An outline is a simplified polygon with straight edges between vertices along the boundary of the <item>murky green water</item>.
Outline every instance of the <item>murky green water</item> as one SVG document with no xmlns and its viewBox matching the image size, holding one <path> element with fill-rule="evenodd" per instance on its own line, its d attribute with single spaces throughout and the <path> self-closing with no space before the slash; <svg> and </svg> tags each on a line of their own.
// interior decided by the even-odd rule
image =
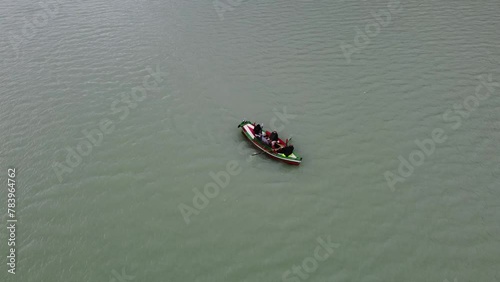
<svg viewBox="0 0 500 282">
<path fill-rule="evenodd" d="M 500 281 L 499 143 L 500 139 L 500 36 L 499 6 L 497 1 L 345 1 L 245 1 L 241 2 L 181 1 L 29 1 L 0 3 L 0 96 L 0 126 L 1 232 L 0 281 L 322 281 Z M 305 158 L 300 168 L 287 166 L 255 153 L 235 126 L 244 118 L 264 123 L 265 127 L 278 129 L 282 138 L 292 137 L 297 153 Z M 16 275 L 8 274 L 7 168 L 16 167 Z"/>
</svg>

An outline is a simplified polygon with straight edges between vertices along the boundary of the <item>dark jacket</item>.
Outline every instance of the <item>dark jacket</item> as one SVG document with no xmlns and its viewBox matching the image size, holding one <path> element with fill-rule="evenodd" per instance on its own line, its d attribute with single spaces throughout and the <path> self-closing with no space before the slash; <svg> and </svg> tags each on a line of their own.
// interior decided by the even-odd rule
<svg viewBox="0 0 500 282">
<path fill-rule="evenodd" d="M 278 133 L 275 131 L 273 131 L 270 135 L 270 140 L 273 141 L 278 141 Z"/>
<path fill-rule="evenodd" d="M 291 145 L 280 149 L 276 152 L 281 153 L 282 153 L 286 156 L 288 157 L 291 153 L 292 154 L 294 149 L 293 145 Z"/>
<path fill-rule="evenodd" d="M 254 128 L 254 134 L 256 135 L 260 135 L 262 132 L 262 126 L 261 128 L 260 124 L 257 124 Z"/>
</svg>

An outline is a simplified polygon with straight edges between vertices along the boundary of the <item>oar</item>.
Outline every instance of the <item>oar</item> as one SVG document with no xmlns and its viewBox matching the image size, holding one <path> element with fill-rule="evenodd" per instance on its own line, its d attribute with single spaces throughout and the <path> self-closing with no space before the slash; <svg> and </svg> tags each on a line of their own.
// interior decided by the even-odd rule
<svg viewBox="0 0 500 282">
<path fill-rule="evenodd" d="M 265 152 L 257 152 L 259 153 L 254 153 L 250 156 L 253 156 L 258 155 L 263 153 Z"/>
</svg>

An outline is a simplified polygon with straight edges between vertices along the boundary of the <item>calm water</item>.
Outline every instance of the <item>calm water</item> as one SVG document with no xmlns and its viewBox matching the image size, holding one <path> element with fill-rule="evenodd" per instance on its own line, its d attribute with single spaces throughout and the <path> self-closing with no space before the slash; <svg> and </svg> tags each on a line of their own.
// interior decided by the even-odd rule
<svg viewBox="0 0 500 282">
<path fill-rule="evenodd" d="M 498 1 L 402 1 L 388 6 L 388 1 L 233 1 L 233 7 L 208 1 L 115 1 L 21 1 L 0 2 L 0 163 L 2 227 L 0 233 L 1 255 L 0 281 L 258 281 L 457 281 L 500 281 L 500 191 L 500 50 L 500 7 Z M 301 167 L 289 167 L 255 153 L 235 127 L 243 118 L 263 122 L 268 129 L 275 126 L 283 138 L 292 137 L 297 153 L 305 158 Z M 17 168 L 16 275 L 7 273 L 7 168 Z M 198 194 L 207 184 L 211 198 L 205 200 Z M 214 183 L 210 173 L 217 174 L 223 188 Z M 331 241 L 335 248 L 326 248 L 320 242 Z M 420 150 L 415 139 L 428 145 Z"/>
</svg>

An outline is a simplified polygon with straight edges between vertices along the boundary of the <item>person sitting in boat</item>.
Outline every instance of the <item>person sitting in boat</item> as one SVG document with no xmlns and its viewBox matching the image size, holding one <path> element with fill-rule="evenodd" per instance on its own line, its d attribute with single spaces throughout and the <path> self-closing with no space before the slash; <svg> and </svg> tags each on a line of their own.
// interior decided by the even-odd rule
<svg viewBox="0 0 500 282">
<path fill-rule="evenodd" d="M 279 145 L 278 141 L 271 141 L 271 148 L 275 149 L 279 149 L 280 147 L 280 143 Z"/>
<path fill-rule="evenodd" d="M 273 149 L 274 150 L 280 149 L 281 147 L 278 141 L 273 141 L 275 140 L 271 141 L 271 146 Z M 271 137 L 270 139 L 272 140 Z"/>
<path fill-rule="evenodd" d="M 279 153 L 280 153 L 284 154 L 287 157 L 293 153 L 294 147 L 293 145 L 289 145 L 291 146 L 286 146 L 276 151 Z"/>
<path fill-rule="evenodd" d="M 254 133 L 256 137 L 261 137 L 262 133 L 262 126 L 260 124 L 256 124 L 254 127 Z"/>
<path fill-rule="evenodd" d="M 264 134 L 266 133 L 262 134 L 261 139 L 262 142 L 267 145 L 270 145 L 270 141 L 266 134 Z"/>
<path fill-rule="evenodd" d="M 270 140 L 273 141 L 278 141 L 278 133 L 275 131 L 273 131 L 270 135 Z"/>
</svg>

